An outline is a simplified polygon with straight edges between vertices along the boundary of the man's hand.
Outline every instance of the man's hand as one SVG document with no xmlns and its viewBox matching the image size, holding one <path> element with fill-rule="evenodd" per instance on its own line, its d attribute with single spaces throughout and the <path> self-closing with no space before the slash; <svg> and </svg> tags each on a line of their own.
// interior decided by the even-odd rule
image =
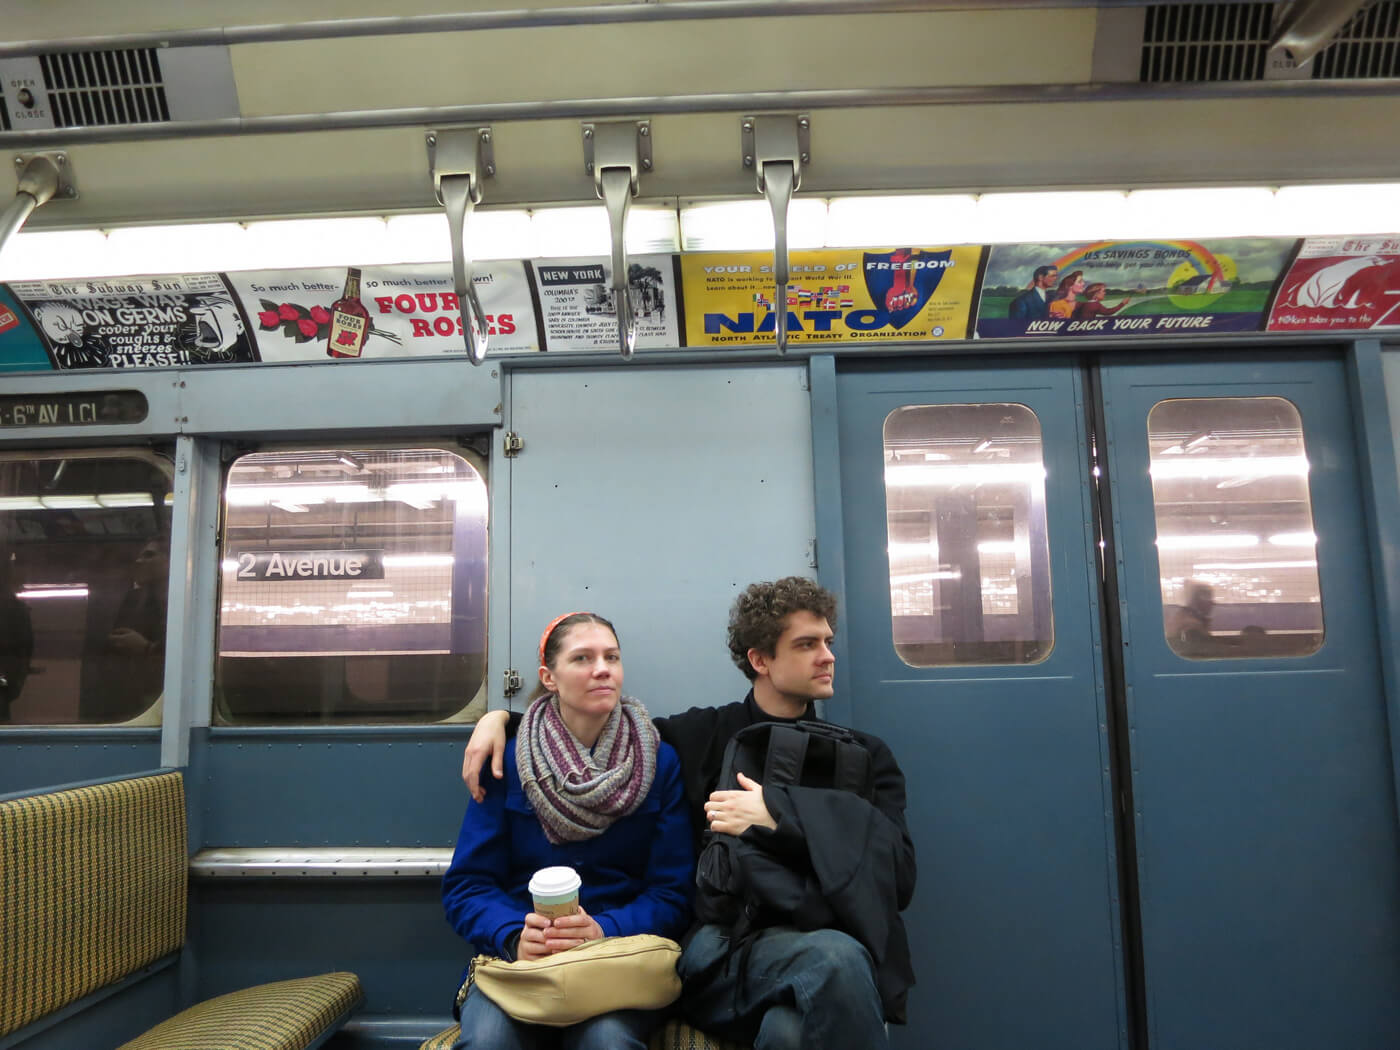
<svg viewBox="0 0 1400 1050">
<path fill-rule="evenodd" d="M 738 779 L 742 790 L 714 791 L 705 805 L 706 818 L 712 831 L 739 836 L 750 827 L 755 825 L 773 829 L 777 826 L 764 801 L 762 785 L 739 772 Z"/>
<path fill-rule="evenodd" d="M 463 759 L 462 776 L 473 799 L 479 803 L 485 800 L 485 789 L 480 780 L 480 773 L 489 756 L 492 774 L 498 780 L 503 778 L 503 759 L 506 741 L 506 726 L 509 716 L 506 711 L 492 711 L 481 716 L 469 740 Z"/>
<path fill-rule="evenodd" d="M 552 924 L 545 934 L 545 944 L 551 953 L 567 950 L 578 946 L 588 941 L 601 939 L 605 936 L 599 924 L 580 907 L 576 913 L 554 919 Z"/>
</svg>

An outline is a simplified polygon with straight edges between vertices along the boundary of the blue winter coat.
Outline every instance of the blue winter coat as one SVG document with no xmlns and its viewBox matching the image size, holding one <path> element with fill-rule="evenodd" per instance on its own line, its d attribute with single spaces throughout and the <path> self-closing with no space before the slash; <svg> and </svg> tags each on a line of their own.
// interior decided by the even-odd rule
<svg viewBox="0 0 1400 1050">
<path fill-rule="evenodd" d="M 651 933 L 678 939 L 689 926 L 694 888 L 694 858 L 690 825 L 678 757 L 669 744 L 658 746 L 656 774 L 650 791 L 637 810 L 609 826 L 602 834 L 581 842 L 550 844 L 520 783 L 513 737 L 506 748 L 504 782 L 484 777 L 488 797 L 481 805 L 469 800 L 452 862 L 441 884 L 443 903 L 450 925 L 479 951 L 509 958 L 508 942 L 523 929 L 525 914 L 533 909 L 527 883 L 537 869 L 564 864 L 577 870 L 581 879 L 580 904 L 608 936 Z"/>
</svg>

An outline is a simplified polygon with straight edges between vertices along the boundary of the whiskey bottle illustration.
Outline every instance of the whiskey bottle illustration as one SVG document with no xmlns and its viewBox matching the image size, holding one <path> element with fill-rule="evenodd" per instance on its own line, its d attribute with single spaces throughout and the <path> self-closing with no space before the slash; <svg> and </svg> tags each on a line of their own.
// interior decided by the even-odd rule
<svg viewBox="0 0 1400 1050">
<path fill-rule="evenodd" d="M 332 305 L 327 354 L 332 357 L 361 357 L 361 353 L 370 328 L 369 312 L 360 300 L 361 269 L 348 267 L 345 286 L 341 298 Z"/>
</svg>

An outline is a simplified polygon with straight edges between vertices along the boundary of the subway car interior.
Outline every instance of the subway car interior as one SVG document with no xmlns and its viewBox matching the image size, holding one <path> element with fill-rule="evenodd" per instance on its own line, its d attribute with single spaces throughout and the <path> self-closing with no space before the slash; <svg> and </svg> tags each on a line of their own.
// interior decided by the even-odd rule
<svg viewBox="0 0 1400 1050">
<path fill-rule="evenodd" d="M 616 622 L 631 692 L 656 716 L 733 702 L 749 688 L 725 651 L 727 609 L 749 582 L 805 575 L 837 594 L 835 691 L 820 714 L 886 740 L 903 769 L 919 883 L 905 916 L 917 982 L 890 1045 L 968 1050 L 1299 1050 L 1400 1047 L 1400 337 L 1400 19 L 1397 0 L 1187 3 L 1128 0 L 535 0 L 509 7 L 482 0 L 111 3 L 8 0 L 0 49 L 0 143 L 11 158 L 0 198 L 0 1049 L 286 1046 L 370 1050 L 450 1046 L 453 998 L 473 949 L 444 920 L 440 888 L 467 802 L 462 751 L 480 715 L 525 709 L 541 626 L 566 609 L 594 609 Z M 313 1012 L 298 1034 L 259 1043 L 282 1009 Z M 652 1046 L 731 1047 L 673 1027 Z M 174 1027 L 191 1007 L 208 1031 Z"/>
</svg>

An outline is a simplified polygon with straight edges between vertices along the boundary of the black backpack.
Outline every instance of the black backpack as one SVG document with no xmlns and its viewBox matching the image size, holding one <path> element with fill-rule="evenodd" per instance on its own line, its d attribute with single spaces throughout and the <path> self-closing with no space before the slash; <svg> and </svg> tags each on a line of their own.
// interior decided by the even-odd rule
<svg viewBox="0 0 1400 1050">
<path fill-rule="evenodd" d="M 835 918 L 810 869 L 792 867 L 736 836 L 707 831 L 697 866 L 696 918 L 726 927 L 732 937 L 741 937 L 750 930 L 773 925 L 790 925 L 805 931 L 835 926 Z M 768 787 L 796 786 L 845 790 L 873 802 L 874 789 L 871 757 L 868 749 L 845 728 L 815 721 L 787 723 L 760 722 L 736 732 L 726 748 L 717 790 L 739 789 L 738 772 Z"/>
</svg>

